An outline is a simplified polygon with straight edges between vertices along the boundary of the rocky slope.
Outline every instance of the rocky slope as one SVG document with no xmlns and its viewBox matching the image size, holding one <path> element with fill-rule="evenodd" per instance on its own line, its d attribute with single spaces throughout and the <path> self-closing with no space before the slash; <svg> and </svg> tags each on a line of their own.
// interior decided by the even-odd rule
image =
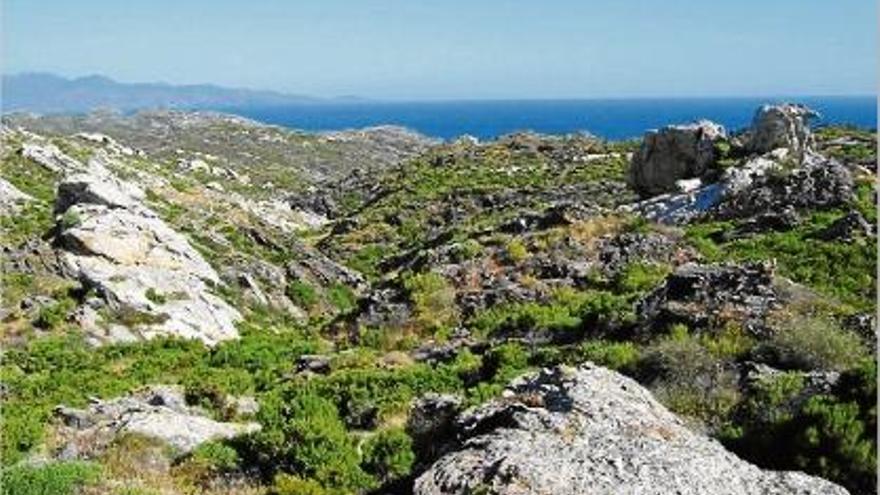
<svg viewBox="0 0 880 495">
<path fill-rule="evenodd" d="M 3 255 L 2 343 L 3 457 L 19 480 L 97 471 L 103 476 L 72 478 L 92 493 L 425 493 L 576 493 L 591 487 L 601 493 L 872 493 L 876 485 L 876 321 L 876 222 L 875 135 L 845 126 L 812 130 L 803 106 L 760 107 L 749 130 L 731 132 L 705 121 L 650 131 L 641 142 L 607 142 L 588 135 L 549 136 L 523 132 L 483 143 L 465 138 L 441 144 L 393 127 L 323 134 L 299 133 L 224 115 L 176 112 L 68 117 L 7 116 L 3 119 L 0 177 L 0 220 Z"/>
</svg>

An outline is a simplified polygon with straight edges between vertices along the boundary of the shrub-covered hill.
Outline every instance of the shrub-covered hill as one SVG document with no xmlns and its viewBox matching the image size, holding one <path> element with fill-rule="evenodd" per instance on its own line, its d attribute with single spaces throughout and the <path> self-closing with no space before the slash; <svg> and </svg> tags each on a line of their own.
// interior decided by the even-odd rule
<svg viewBox="0 0 880 495">
<path fill-rule="evenodd" d="M 758 468 L 734 461 L 744 487 L 766 487 L 764 470 L 794 470 L 825 478 L 859 494 L 874 492 L 876 451 L 876 194 L 874 133 L 843 127 L 808 130 L 802 108 L 783 106 L 759 110 L 752 130 L 732 136 L 706 123 L 662 129 L 639 142 L 611 143 L 588 136 L 510 135 L 484 144 L 467 139 L 437 144 L 394 129 L 324 135 L 300 134 L 224 116 L 180 113 L 4 118 L 0 174 L 0 224 L 2 228 L 2 493 L 213 493 L 217 494 L 506 493 L 522 481 L 509 473 L 543 473 L 542 464 L 504 435 L 525 432 L 556 443 L 579 430 L 548 434 L 530 420 L 588 421 L 586 432 L 608 428 L 576 410 L 615 396 L 624 419 L 647 393 L 677 415 L 701 446 L 719 440 L 711 455 L 737 455 Z M 626 381 L 618 373 L 632 377 L 648 391 L 592 397 L 578 380 Z M 515 378 L 532 370 L 589 362 L 615 371 L 576 372 L 573 379 Z M 831 484 L 795 474 L 775 482 L 819 494 Z M 580 457 L 586 451 L 571 449 L 572 462 L 590 472 L 617 460 Z M 674 428 L 663 420 L 645 433 L 672 449 Z M 488 464 L 468 475 L 457 468 L 474 448 Z M 638 423 L 598 436 L 616 442 Z M 576 486 L 568 470 L 558 470 L 560 486 Z M 709 473 L 689 480 L 719 487 Z M 614 443 L 608 452 L 638 447 Z"/>
</svg>

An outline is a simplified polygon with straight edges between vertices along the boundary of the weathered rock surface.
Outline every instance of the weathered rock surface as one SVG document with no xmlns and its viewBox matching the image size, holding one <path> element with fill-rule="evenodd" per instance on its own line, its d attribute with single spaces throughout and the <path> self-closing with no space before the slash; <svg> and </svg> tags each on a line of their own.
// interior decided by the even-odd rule
<svg viewBox="0 0 880 495">
<path fill-rule="evenodd" d="M 846 490 L 830 482 L 801 473 L 765 471 L 740 459 L 715 441 L 691 431 L 675 416 L 658 403 L 649 392 L 634 381 L 610 370 L 587 364 L 575 370 L 556 368 L 518 379 L 509 386 L 504 398 L 463 414 L 458 420 L 459 434 L 466 438 L 460 449 L 443 456 L 415 481 L 414 493 L 418 495 L 462 494 L 480 492 L 511 494 L 658 494 L 729 495 L 758 494 L 766 495 L 799 494 L 845 495 Z"/>
<path fill-rule="evenodd" d="M 707 121 L 701 121 L 693 124 L 669 126 L 658 131 L 651 131 L 645 134 L 641 149 L 633 155 L 630 171 L 630 182 L 635 189 L 644 195 L 654 195 L 675 190 L 677 180 L 699 178 L 716 159 L 715 143 L 727 136 L 724 128 L 717 124 Z"/>
<path fill-rule="evenodd" d="M 803 105 L 783 104 L 781 105 L 763 105 L 755 114 L 748 139 L 747 146 L 755 153 L 765 153 L 778 148 L 786 148 L 799 156 L 812 147 L 815 142 L 808 126 L 808 119 L 819 116 L 816 112 Z"/>
<path fill-rule="evenodd" d="M 106 326 L 87 329 L 91 340 L 97 343 L 168 335 L 201 340 L 208 345 L 237 337 L 236 323 L 241 317 L 239 312 L 209 291 L 219 283 L 218 275 L 182 235 L 173 230 L 139 200 L 143 193 L 136 187 L 119 180 L 98 164 L 92 163 L 88 173 L 76 174 L 61 182 L 55 210 L 61 215 L 60 230 L 56 242 L 70 271 L 89 288 L 94 288 L 107 303 L 119 322 L 109 321 Z"/>
<path fill-rule="evenodd" d="M 415 401 L 410 411 L 406 426 L 406 431 L 413 439 L 413 447 L 420 459 L 434 459 L 455 441 L 455 420 L 462 408 L 462 399 L 457 396 L 431 393 L 424 396 Z"/>
<path fill-rule="evenodd" d="M 756 263 L 740 265 L 704 265 L 689 263 L 681 266 L 658 287 L 637 303 L 637 314 L 640 321 L 653 328 L 663 328 L 675 323 L 684 323 L 693 328 L 704 328 L 710 326 L 724 327 L 721 317 L 734 319 L 742 323 L 745 329 L 758 335 L 765 330 L 764 319 L 768 312 L 776 306 L 779 298 L 773 284 L 774 268 L 771 263 Z"/>
<path fill-rule="evenodd" d="M 874 235 L 874 226 L 859 212 L 854 210 L 840 218 L 824 229 L 816 234 L 817 238 L 827 241 L 834 241 L 851 242 L 860 236 L 866 237 L 870 237 Z"/>
<path fill-rule="evenodd" d="M 16 187 L 4 179 L 0 178 L 0 215 L 9 215 L 15 212 L 25 203 L 32 201 L 34 198 L 16 188 Z"/>
<path fill-rule="evenodd" d="M 18 151 L 22 156 L 35 162 L 51 172 L 58 173 L 67 172 L 82 169 L 83 167 L 81 163 L 65 154 L 56 145 L 48 144 L 27 143 Z"/>
<path fill-rule="evenodd" d="M 790 208 L 803 208 L 824 209 L 846 205 L 853 197 L 853 182 L 852 173 L 837 161 L 809 151 L 804 154 L 800 165 L 795 167 L 786 166 L 786 162 L 791 159 L 792 153 L 786 149 L 777 149 L 769 153 L 751 158 L 740 165 L 725 170 L 717 182 L 709 184 L 688 192 L 663 194 L 620 208 L 621 211 L 634 212 L 648 219 L 669 224 L 685 224 L 704 217 L 727 220 L 748 218 L 765 214 L 772 214 Z"/>
<path fill-rule="evenodd" d="M 728 182 L 738 187 L 730 186 L 728 192 L 710 214 L 717 219 L 731 219 L 744 218 L 768 212 L 780 211 L 788 207 L 801 208 L 824 209 L 846 205 L 854 196 L 854 184 L 851 172 L 837 161 L 809 152 L 804 157 L 802 165 L 793 169 L 775 168 L 775 172 L 769 172 L 773 167 L 762 168 L 760 174 L 755 166 L 750 172 L 748 185 L 741 182 Z"/>
<path fill-rule="evenodd" d="M 63 459 L 93 458 L 101 454 L 115 438 L 125 434 L 137 434 L 161 440 L 173 447 L 175 455 L 185 455 L 203 442 L 226 439 L 256 431 L 260 428 L 257 423 L 227 423 L 214 421 L 195 408 L 188 407 L 181 389 L 177 387 L 161 386 L 152 386 L 123 397 L 105 401 L 95 400 L 85 409 L 76 409 L 60 406 L 54 411 L 61 423 L 57 431 L 61 444 L 56 456 Z"/>
</svg>

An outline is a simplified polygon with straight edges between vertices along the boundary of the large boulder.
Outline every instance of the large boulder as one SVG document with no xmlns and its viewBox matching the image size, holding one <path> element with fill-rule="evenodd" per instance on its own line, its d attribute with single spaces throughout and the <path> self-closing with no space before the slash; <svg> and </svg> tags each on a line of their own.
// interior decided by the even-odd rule
<svg viewBox="0 0 880 495">
<path fill-rule="evenodd" d="M 63 406 L 56 407 L 55 414 L 60 423 L 55 433 L 60 445 L 55 455 L 64 459 L 97 457 L 118 437 L 128 434 L 134 434 L 161 440 L 173 448 L 173 453 L 178 456 L 188 453 L 201 444 L 209 441 L 226 439 L 260 430 L 257 423 L 227 423 L 215 421 L 196 408 L 187 406 L 182 389 L 170 386 L 151 386 L 125 396 L 106 401 L 94 400 L 86 409 L 76 409 Z"/>
<path fill-rule="evenodd" d="M 814 141 L 808 125 L 808 120 L 818 116 L 816 112 L 803 105 L 789 104 L 763 105 L 755 114 L 749 134 L 747 145 L 750 150 L 757 153 L 765 153 L 778 148 L 787 148 L 797 155 L 801 155 L 813 146 Z"/>
<path fill-rule="evenodd" d="M 458 420 L 459 433 L 466 439 L 459 449 L 443 456 L 414 481 L 414 494 L 419 495 L 486 493 L 521 494 L 612 494 L 789 495 L 845 495 L 848 491 L 828 481 L 797 472 L 779 472 L 763 470 L 739 458 L 716 441 L 688 429 L 683 422 L 655 400 L 649 392 L 634 381 L 608 369 L 587 364 L 575 370 L 557 368 L 522 377 L 509 386 L 503 398 L 463 414 Z"/>
<path fill-rule="evenodd" d="M 723 127 L 710 121 L 703 120 L 696 123 L 685 125 L 668 126 L 658 131 L 651 131 L 645 134 L 641 147 L 633 156 L 630 167 L 630 183 L 642 195 L 648 196 L 676 190 L 676 182 L 682 180 L 701 176 L 717 159 L 715 146 L 716 142 L 727 137 Z"/>
<path fill-rule="evenodd" d="M 94 289 L 108 304 L 112 317 L 101 325 L 85 329 L 91 341 L 97 343 L 135 340 L 163 335 L 197 339 L 209 345 L 238 336 L 235 325 L 241 318 L 240 313 L 210 291 L 220 283 L 217 273 L 189 243 L 185 237 L 172 229 L 151 210 L 141 203 L 139 189 L 120 180 L 98 164 L 91 164 L 89 172 L 71 176 L 60 183 L 55 210 L 60 215 L 59 232 L 56 239 L 69 273 L 74 274 L 87 288 Z"/>
</svg>

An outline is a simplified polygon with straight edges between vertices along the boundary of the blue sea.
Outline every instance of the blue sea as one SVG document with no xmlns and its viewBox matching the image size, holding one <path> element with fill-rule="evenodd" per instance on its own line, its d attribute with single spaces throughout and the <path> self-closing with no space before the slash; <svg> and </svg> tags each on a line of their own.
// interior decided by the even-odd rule
<svg viewBox="0 0 880 495">
<path fill-rule="evenodd" d="M 231 112 L 263 122 L 298 129 L 313 131 L 339 130 L 387 124 L 401 125 L 437 138 L 450 139 L 466 134 L 485 140 L 515 131 L 528 130 L 552 134 L 558 134 L 585 131 L 604 138 L 616 140 L 641 136 L 647 130 L 675 123 L 686 123 L 703 117 L 724 125 L 729 131 L 747 127 L 760 104 L 787 101 L 806 104 L 823 115 L 814 124 L 850 124 L 875 130 L 877 126 L 877 99 L 872 96 L 860 97 L 727 98 L 631 99 L 488 101 L 398 102 L 360 102 L 305 104 L 277 107 L 224 109 Z"/>
</svg>

